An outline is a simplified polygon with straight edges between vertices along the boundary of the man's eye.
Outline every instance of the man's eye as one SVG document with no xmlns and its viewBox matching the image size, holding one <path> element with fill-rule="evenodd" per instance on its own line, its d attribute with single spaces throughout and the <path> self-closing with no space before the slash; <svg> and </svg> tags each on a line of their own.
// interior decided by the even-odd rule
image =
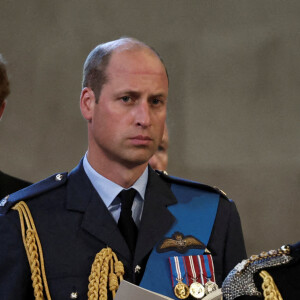
<svg viewBox="0 0 300 300">
<path fill-rule="evenodd" d="M 163 101 L 157 98 L 155 98 L 152 100 L 152 104 L 154 105 L 158 105 L 163 103 Z"/>
<path fill-rule="evenodd" d="M 132 99 L 128 96 L 124 96 L 121 98 L 123 102 L 128 102 Z"/>
</svg>

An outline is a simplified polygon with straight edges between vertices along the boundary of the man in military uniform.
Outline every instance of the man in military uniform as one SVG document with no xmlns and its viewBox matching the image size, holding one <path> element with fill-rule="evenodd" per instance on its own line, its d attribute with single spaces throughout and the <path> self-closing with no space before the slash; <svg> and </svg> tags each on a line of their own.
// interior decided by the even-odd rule
<svg viewBox="0 0 300 300">
<path fill-rule="evenodd" d="M 1 199 L 11 193 L 28 186 L 30 183 L 26 181 L 20 179 L 4 173 L 0 170 L 0 199 Z M 10 87 L 4 60 L 1 54 L 0 55 L 0 119 L 2 118 L 6 104 L 6 99 L 10 92 Z"/>
<path fill-rule="evenodd" d="M 213 281 L 220 285 L 222 281 L 235 264 L 246 256 L 239 216 L 234 203 L 218 190 L 212 187 L 154 172 L 148 165 L 148 161 L 156 150 L 162 138 L 166 116 L 168 92 L 168 78 L 165 66 L 159 56 L 153 49 L 141 42 L 130 38 L 124 38 L 99 45 L 88 56 L 84 65 L 82 90 L 80 100 L 81 113 L 87 121 L 88 133 L 88 151 L 77 167 L 68 174 L 57 174 L 12 195 L 1 203 L 0 228 L 0 299 L 33 299 L 33 290 L 30 277 L 46 279 L 52 299 L 86 299 L 92 263 L 100 250 L 108 246 L 114 251 L 125 268 L 124 278 L 147 289 L 175 298 L 173 288 L 187 280 L 198 280 Z M 195 270 L 206 269 L 192 278 L 181 267 L 170 269 L 170 261 L 178 262 L 184 259 L 195 258 Z M 36 280 L 33 284 L 35 294 L 40 293 Z M 40 277 L 36 270 L 40 264 L 42 269 Z M 25 243 L 27 247 L 25 252 L 22 238 L 26 235 Z M 34 235 L 37 247 L 31 246 Z M 43 257 L 38 264 L 35 257 Z M 30 230 L 25 233 L 26 225 Z"/>
</svg>

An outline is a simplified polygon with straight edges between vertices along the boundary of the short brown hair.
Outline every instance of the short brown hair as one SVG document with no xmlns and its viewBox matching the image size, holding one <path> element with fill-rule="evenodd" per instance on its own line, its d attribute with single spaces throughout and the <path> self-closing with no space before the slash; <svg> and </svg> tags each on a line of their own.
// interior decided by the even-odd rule
<svg viewBox="0 0 300 300">
<path fill-rule="evenodd" d="M 5 61 L 0 53 L 0 105 L 2 104 L 9 94 L 10 92 L 10 86 L 7 74 L 5 62 Z"/>
<path fill-rule="evenodd" d="M 137 48 L 147 48 L 151 50 L 155 54 L 156 54 L 161 61 L 166 71 L 167 77 L 168 75 L 164 62 L 161 57 L 155 50 L 144 43 L 136 39 L 127 37 L 124 37 L 119 39 L 98 45 L 91 51 L 86 60 L 84 64 L 83 73 L 82 88 L 88 87 L 92 89 L 95 95 L 96 102 L 98 102 L 102 87 L 107 81 L 107 76 L 105 73 L 107 67 L 111 56 L 113 51 L 121 47 L 126 49 Z"/>
</svg>

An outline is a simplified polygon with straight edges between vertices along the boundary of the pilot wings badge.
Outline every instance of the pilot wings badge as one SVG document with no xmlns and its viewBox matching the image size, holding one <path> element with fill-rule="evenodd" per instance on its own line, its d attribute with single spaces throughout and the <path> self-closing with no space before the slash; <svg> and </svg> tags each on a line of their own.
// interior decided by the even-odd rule
<svg viewBox="0 0 300 300">
<path fill-rule="evenodd" d="M 161 241 L 158 245 L 157 248 L 157 252 L 161 253 L 171 251 L 175 251 L 180 253 L 183 254 L 190 249 L 204 249 L 206 248 L 205 244 L 196 238 L 190 235 L 186 236 L 179 232 L 175 232 L 172 236 L 171 238 L 166 238 Z"/>
</svg>

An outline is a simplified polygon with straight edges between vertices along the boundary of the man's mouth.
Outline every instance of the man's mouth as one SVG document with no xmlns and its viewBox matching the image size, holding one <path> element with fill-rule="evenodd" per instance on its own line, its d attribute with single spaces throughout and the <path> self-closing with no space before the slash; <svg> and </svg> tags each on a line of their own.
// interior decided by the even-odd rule
<svg viewBox="0 0 300 300">
<path fill-rule="evenodd" d="M 139 136 L 135 136 L 131 138 L 130 137 L 131 142 L 135 145 L 149 145 L 152 141 L 152 140 L 149 136 L 141 135 L 137 135 Z"/>
</svg>

